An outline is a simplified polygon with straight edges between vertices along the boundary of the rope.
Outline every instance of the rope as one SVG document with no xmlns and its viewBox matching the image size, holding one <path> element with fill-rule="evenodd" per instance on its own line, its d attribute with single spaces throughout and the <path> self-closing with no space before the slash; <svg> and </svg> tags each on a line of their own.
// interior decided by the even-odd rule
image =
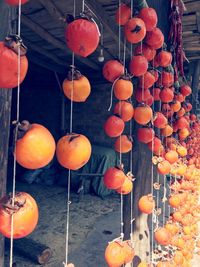
<svg viewBox="0 0 200 267">
<path fill-rule="evenodd" d="M 133 247 L 133 235 L 132 237 L 133 231 L 133 221 L 134 223 L 133 214 L 133 190 L 132 188 L 130 200 L 131 201 L 130 214 L 131 221 L 130 222 L 131 226 L 130 235 L 131 244 Z M 133 147 L 130 152 L 130 171 L 132 175 L 133 172 Z M 129 132 L 131 137 L 132 135 L 132 120 L 130 120 L 130 130 Z M 131 267 L 133 267 L 133 260 L 131 263 Z M 132 101 L 130 97 L 130 101 L 132 105 Z"/>
<path fill-rule="evenodd" d="M 118 57 L 120 61 L 121 58 L 121 26 L 119 22 L 118 33 L 119 36 L 118 41 Z M 121 18 L 121 0 L 118 1 L 119 9 L 119 18 Z"/>
<path fill-rule="evenodd" d="M 119 79 L 118 77 L 113 83 L 111 89 L 110 103 L 108 110 L 109 112 L 111 110 L 113 101 L 113 92 L 115 84 Z"/>
<path fill-rule="evenodd" d="M 153 259 L 154 243 L 154 221 L 155 211 L 154 209 L 152 215 L 151 220 L 152 218 L 151 223 L 151 236 L 150 241 L 151 243 L 150 242 L 151 258 L 152 263 L 154 259 Z M 151 172 L 151 193 L 153 197 L 154 191 L 154 186 L 153 188 L 154 180 L 154 166 L 152 163 Z M 154 142 L 152 142 L 152 159 L 154 154 L 154 152 L 153 154 L 154 146 Z M 152 119 L 152 128 L 154 131 L 154 124 Z M 153 111 L 154 109 L 154 101 L 153 103 Z M 153 84 L 153 88 L 154 90 L 154 86 Z"/>
<path fill-rule="evenodd" d="M 64 266 L 67 266 L 68 262 L 69 246 L 69 228 L 70 210 L 70 205 L 71 203 L 70 198 L 70 194 L 71 176 L 71 171 L 69 168 L 68 173 L 68 181 L 67 200 L 67 210 L 66 229 L 66 243 L 65 250 L 66 254 L 65 257 L 65 261 Z M 71 95 L 70 100 L 71 98 L 70 105 L 70 126 L 69 133 L 71 134 L 73 130 L 73 105 L 74 81 L 74 72 L 75 56 L 73 52 L 72 54 L 72 66 L 71 64 L 72 72 L 72 86 Z M 75 18 L 76 12 L 76 0 L 74 0 L 73 5 L 73 14 Z M 83 5 L 84 7 L 84 2 Z"/>
<path fill-rule="evenodd" d="M 17 87 L 17 102 L 16 119 L 17 125 L 16 123 L 16 128 L 14 134 L 14 152 L 16 148 L 17 136 L 19 124 L 20 103 L 20 67 L 21 63 L 20 54 L 20 46 L 18 46 L 18 60 Z M 14 213 L 12 213 L 11 218 L 11 229 L 10 248 L 10 259 L 9 263 L 10 267 L 14 266 L 13 265 L 13 243 L 14 225 Z M 14 209 L 15 202 L 15 198 L 16 180 L 16 153 L 14 153 L 13 168 L 13 178 L 12 197 L 12 206 Z M 19 0 L 18 15 L 18 29 L 17 31 L 18 33 L 19 38 L 21 34 L 21 0 Z"/>
<path fill-rule="evenodd" d="M 131 223 L 130 230 L 130 238 L 132 247 L 134 246 L 133 241 L 133 224 L 134 220 L 133 215 L 133 190 L 132 188 L 130 199 L 131 203 L 130 208 L 130 219 L 131 217 L 130 225 Z M 133 173 L 133 147 L 130 152 L 130 171 L 132 175 Z M 133 121 L 131 118 L 130 123 L 130 130 L 129 132 L 131 137 L 132 137 L 133 125 Z M 131 45 L 130 49 L 131 53 L 130 54 L 130 60 L 132 60 L 133 54 L 133 46 L 131 42 L 130 47 Z M 133 7 L 133 1 L 131 1 L 131 7 L 130 5 L 131 11 L 131 17 L 132 19 Z M 130 98 L 130 102 L 132 105 L 132 98 Z M 133 260 L 131 263 L 131 267 L 133 267 Z"/>
<path fill-rule="evenodd" d="M 82 1 L 82 13 L 84 13 L 85 5 L 85 1 L 83 0 Z"/>
</svg>

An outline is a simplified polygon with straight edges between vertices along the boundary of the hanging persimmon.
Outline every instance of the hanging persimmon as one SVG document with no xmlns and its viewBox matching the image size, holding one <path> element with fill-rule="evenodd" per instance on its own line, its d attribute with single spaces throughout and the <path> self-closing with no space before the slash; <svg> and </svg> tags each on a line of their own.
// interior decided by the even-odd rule
<svg viewBox="0 0 200 267">
<path fill-rule="evenodd" d="M 146 28 L 147 31 L 152 31 L 157 25 L 158 19 L 157 14 L 155 10 L 155 9 L 149 7 L 145 7 L 141 9 L 138 15 L 140 19 L 141 18 L 144 21 Z"/>
<path fill-rule="evenodd" d="M 127 195 L 128 194 L 132 191 L 133 187 L 132 179 L 130 177 L 126 177 L 124 182 L 121 187 L 120 186 L 117 190 L 116 188 L 116 192 L 123 195 Z"/>
<path fill-rule="evenodd" d="M 141 103 L 142 102 L 144 102 L 148 100 L 151 96 L 149 89 L 143 90 L 141 88 L 137 88 L 135 95 L 136 100 Z"/>
<path fill-rule="evenodd" d="M 89 80 L 84 76 L 77 70 L 72 70 L 68 72 L 68 76 L 67 77 L 63 82 L 63 89 L 65 96 L 69 99 L 74 101 L 75 102 L 85 102 L 88 97 L 90 94 L 91 90 L 91 86 Z"/>
<path fill-rule="evenodd" d="M 160 112 L 156 112 L 154 116 L 153 121 L 154 126 L 160 129 L 161 129 L 165 128 L 168 122 L 167 118 Z"/>
<path fill-rule="evenodd" d="M 172 164 L 178 161 L 178 153 L 177 152 L 173 150 L 170 150 L 166 152 L 165 157 L 165 158 L 168 162 Z"/>
<path fill-rule="evenodd" d="M 158 62 L 159 66 L 163 67 L 167 67 L 171 64 L 172 60 L 172 54 L 170 52 L 166 51 L 162 50 L 164 51 L 159 52 L 157 56 L 156 57 L 156 61 Z"/>
<path fill-rule="evenodd" d="M 133 56 L 130 62 L 129 66 L 129 70 L 131 74 L 137 77 L 141 76 L 145 74 L 148 68 L 148 63 L 147 59 L 144 56 L 140 55 L 136 55 L 138 56 Z"/>
<path fill-rule="evenodd" d="M 170 105 L 171 109 L 175 112 L 177 112 L 181 109 L 181 105 L 180 101 L 176 100 L 174 100 Z"/>
<path fill-rule="evenodd" d="M 87 137 L 81 134 L 71 133 L 73 134 L 68 134 L 60 138 L 57 144 L 56 150 L 56 154 L 58 162 L 65 168 L 72 170 L 77 170 L 82 167 L 89 161 L 91 154 L 91 150 L 92 150 L 90 142 Z"/>
<path fill-rule="evenodd" d="M 171 118 L 173 116 L 174 112 L 171 108 L 169 104 L 167 103 L 163 103 L 161 108 L 162 112 L 163 115 L 167 118 Z"/>
<path fill-rule="evenodd" d="M 178 146 L 177 147 L 177 154 L 178 152 L 179 156 L 184 157 L 187 155 L 187 148 L 183 147 L 185 146 L 180 145 Z"/>
<path fill-rule="evenodd" d="M 115 20 L 118 25 L 125 25 L 127 23 L 131 16 L 131 8 L 125 4 L 123 3 L 122 3 L 117 10 L 115 14 Z"/>
<path fill-rule="evenodd" d="M 172 135 L 173 133 L 173 128 L 168 124 L 163 128 L 161 130 L 161 135 L 165 137 L 168 137 Z"/>
<path fill-rule="evenodd" d="M 122 169 L 121 168 L 115 167 L 111 167 L 104 173 L 104 177 L 103 180 L 105 185 L 108 189 L 112 189 L 114 190 L 120 188 L 123 184 L 126 178 L 126 176 Z"/>
<path fill-rule="evenodd" d="M 170 244 L 170 240 L 171 236 L 169 232 L 166 228 L 163 227 L 158 229 L 155 232 L 155 240 L 156 240 L 158 244 L 165 246 L 169 245 Z"/>
<path fill-rule="evenodd" d="M 20 78 L 19 82 L 22 83 L 27 73 L 28 67 L 28 61 L 26 55 L 25 57 L 26 52 L 26 48 L 23 44 L 21 39 L 15 35 L 11 35 L 6 38 L 4 42 L 0 42 L 0 74 L 1 72 L 0 79 L 0 88 L 13 88 L 17 86 L 18 84 L 18 72 L 18 47 L 20 47 Z"/>
<path fill-rule="evenodd" d="M 124 31 L 125 36 L 127 40 L 131 43 L 135 44 L 141 42 L 144 38 L 146 34 L 146 30 L 145 23 L 139 18 L 132 18 L 125 24 Z"/>
<path fill-rule="evenodd" d="M 173 265 L 171 265 L 169 261 L 159 261 L 156 266 L 157 267 L 173 267 Z"/>
<path fill-rule="evenodd" d="M 185 101 L 185 97 L 180 93 L 175 93 L 174 101 L 175 100 L 176 100 L 182 103 L 183 102 Z"/>
<path fill-rule="evenodd" d="M 115 115 L 113 115 L 109 117 L 106 121 L 104 125 L 104 130 L 106 134 L 110 137 L 117 137 L 122 134 L 123 130 L 124 130 L 125 124 L 123 120 L 119 117 Z"/>
<path fill-rule="evenodd" d="M 177 117 L 179 118 L 185 115 L 186 112 L 184 108 L 182 106 L 181 108 L 177 113 Z"/>
<path fill-rule="evenodd" d="M 151 91 L 151 93 L 154 99 L 154 101 L 160 101 L 160 95 L 161 89 L 156 87 L 157 88 L 152 88 Z"/>
<path fill-rule="evenodd" d="M 115 241 L 110 243 L 109 243 L 107 247 L 106 246 L 105 255 L 105 259 L 108 266 L 112 267 L 120 267 L 124 264 L 125 258 L 125 253 L 123 249 L 123 246 L 122 241 Z"/>
<path fill-rule="evenodd" d="M 134 113 L 134 109 L 132 104 L 130 102 L 126 101 L 120 101 L 116 103 L 114 109 L 113 113 L 119 115 L 124 122 L 126 122 L 130 121 L 133 117 Z"/>
<path fill-rule="evenodd" d="M 54 156 L 55 150 L 55 142 L 53 137 L 49 131 L 43 126 L 39 124 L 31 124 L 27 121 L 22 121 L 21 125 L 20 123 L 18 134 L 19 134 L 16 144 L 15 152 L 16 160 L 19 164 L 25 168 L 30 169 L 36 169 L 41 168 L 45 166 L 50 163 Z"/>
<path fill-rule="evenodd" d="M 141 106 L 136 107 L 134 113 L 134 117 L 135 121 L 139 124 L 144 125 L 148 123 L 152 120 L 153 116 L 153 114 L 152 110 L 149 106 L 145 105 L 141 105 Z"/>
<path fill-rule="evenodd" d="M 122 77 L 115 82 L 114 87 L 114 93 L 115 97 L 119 100 L 126 100 L 130 98 L 132 96 L 133 92 L 133 84 L 130 78 L 131 77 L 127 75 L 123 75 Z"/>
<path fill-rule="evenodd" d="M 125 258 L 124 263 L 127 264 L 133 261 L 134 255 L 135 257 L 135 252 L 131 242 L 131 240 L 125 240 L 127 241 L 123 241 L 123 249 L 125 256 Z"/>
<path fill-rule="evenodd" d="M 33 198 L 32 196 L 27 193 L 23 192 L 20 192 L 15 194 L 14 205 L 12 208 L 12 197 L 11 195 L 7 196 L 4 196 L 4 197 L 0 199 L 0 233 L 4 235 L 5 237 L 10 238 L 11 238 L 11 217 L 13 213 L 13 238 L 15 239 L 22 238 L 30 234 L 35 228 L 38 222 L 38 207 L 36 202 Z"/>
<path fill-rule="evenodd" d="M 152 195 L 150 194 L 148 195 L 143 196 L 139 199 L 138 206 L 139 210 L 144 213 L 149 214 L 151 214 L 153 211 L 155 207 L 155 202 Z"/>
<path fill-rule="evenodd" d="M 115 151 L 116 151 L 120 153 L 127 153 L 131 151 L 132 149 L 133 142 L 131 138 L 126 135 L 123 135 L 119 136 L 116 140 L 114 145 Z"/>
<path fill-rule="evenodd" d="M 19 5 L 19 0 L 5 0 L 6 3 L 10 5 L 15 6 Z M 28 2 L 30 0 L 21 0 L 21 3 L 22 5 Z"/>
<path fill-rule="evenodd" d="M 169 174 L 171 169 L 171 165 L 167 160 L 163 160 L 163 161 L 158 163 L 157 168 L 158 172 L 163 175 L 165 175 Z"/>
<path fill-rule="evenodd" d="M 190 135 L 190 131 L 186 128 L 182 128 L 184 129 L 180 129 L 178 132 L 179 140 L 184 140 Z"/>
<path fill-rule="evenodd" d="M 138 267 L 148 267 L 148 264 L 146 262 L 143 262 L 139 263 Z"/>
<path fill-rule="evenodd" d="M 192 109 L 192 104 L 188 102 L 184 102 L 182 105 L 182 106 L 185 110 L 186 112 L 190 112 Z"/>
<path fill-rule="evenodd" d="M 180 117 L 177 121 L 177 125 L 178 129 L 189 128 L 189 123 L 183 115 L 182 117 Z"/>
<path fill-rule="evenodd" d="M 174 98 L 174 94 L 172 90 L 169 88 L 165 88 L 161 90 L 160 95 L 160 100 L 165 103 L 167 103 L 172 102 Z"/>
<path fill-rule="evenodd" d="M 145 41 L 149 46 L 155 49 L 158 49 L 162 47 L 164 43 L 164 36 L 160 29 L 159 28 L 155 28 L 151 31 L 147 32 L 146 36 Z"/>
<path fill-rule="evenodd" d="M 66 28 L 65 33 L 65 37 L 68 48 L 74 52 L 76 54 L 83 57 L 86 57 L 93 53 L 96 49 L 99 43 L 100 36 L 98 27 L 96 23 L 90 18 L 84 14 L 82 16 L 71 20 L 71 16 L 69 23 Z"/>
<path fill-rule="evenodd" d="M 105 79 L 111 82 L 113 82 L 117 79 L 124 74 L 124 66 L 119 62 L 121 61 L 115 60 L 110 60 L 106 62 L 103 67 L 103 75 Z"/>
<path fill-rule="evenodd" d="M 144 128 L 139 128 L 137 132 L 137 137 L 138 141 L 146 144 L 152 141 L 155 135 L 155 133 L 153 129 L 148 127 L 142 127 Z"/>
<path fill-rule="evenodd" d="M 161 141 L 158 137 L 154 137 L 152 141 L 147 144 L 149 149 L 152 151 L 159 151 L 160 147 L 161 149 L 162 143 Z"/>
<path fill-rule="evenodd" d="M 159 74 L 157 70 L 155 69 L 150 69 L 149 71 L 155 78 L 155 82 L 157 82 L 159 77 Z"/>
<path fill-rule="evenodd" d="M 183 85 L 180 87 L 180 91 L 183 96 L 189 96 L 192 92 L 191 86 L 190 88 L 188 85 Z"/>
<path fill-rule="evenodd" d="M 152 95 L 150 95 L 150 96 L 145 102 L 144 100 L 144 104 L 148 106 L 152 106 L 153 102 L 154 104 L 154 99 Z"/>
<path fill-rule="evenodd" d="M 156 54 L 156 50 L 144 43 L 142 45 L 138 45 L 134 50 L 134 55 L 141 55 L 141 54 L 148 60 L 146 61 L 150 61 L 153 60 Z"/>
<path fill-rule="evenodd" d="M 155 79 L 154 75 L 147 71 L 143 76 L 139 77 L 139 84 L 140 88 L 144 89 L 148 89 L 153 86 L 154 82 L 155 84 Z"/>
<path fill-rule="evenodd" d="M 160 77 L 158 81 L 159 85 L 166 87 L 169 87 L 173 85 L 174 83 L 174 76 L 172 72 L 164 71 L 162 71 Z M 176 100 L 178 100 L 177 98 Z"/>
</svg>

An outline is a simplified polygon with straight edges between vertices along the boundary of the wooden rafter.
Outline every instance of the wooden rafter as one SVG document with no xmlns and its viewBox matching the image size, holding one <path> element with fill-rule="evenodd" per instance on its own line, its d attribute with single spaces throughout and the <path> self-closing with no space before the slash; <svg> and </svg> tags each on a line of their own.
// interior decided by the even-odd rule
<svg viewBox="0 0 200 267">
<path fill-rule="evenodd" d="M 53 46 L 62 50 L 65 51 L 67 50 L 65 43 L 57 39 L 53 36 L 47 31 L 38 24 L 36 23 L 26 16 L 22 15 L 22 23 L 33 31 L 43 39 L 52 44 Z M 76 57 L 76 61 L 77 60 L 82 64 L 84 64 L 93 69 L 98 70 L 101 68 L 95 63 L 87 58 Z"/>
<path fill-rule="evenodd" d="M 46 61 L 39 57 L 36 57 L 34 52 L 28 52 L 28 57 L 30 61 L 36 65 L 42 66 L 41 67 L 49 70 L 55 72 L 55 71 L 59 73 L 66 73 L 66 69 L 57 64 L 50 64 L 46 62 Z"/>
<path fill-rule="evenodd" d="M 98 2 L 100 1 L 94 0 L 90 0 L 85 3 L 89 6 L 89 7 L 97 16 L 100 21 L 104 26 L 106 30 L 110 33 L 110 37 L 114 39 L 116 42 L 117 45 L 119 41 L 118 31 L 118 28 L 116 24 L 113 19 L 109 16 L 108 15 L 105 10 L 103 6 Z M 126 48 L 127 54 L 129 54 L 130 56 L 131 52 L 130 50 L 127 46 Z M 124 44 L 121 40 L 120 42 L 121 48 L 125 47 L 124 46 Z"/>
<path fill-rule="evenodd" d="M 67 63 L 55 56 L 55 55 L 42 47 L 40 47 L 33 43 L 29 41 L 23 37 L 23 41 L 25 45 L 29 48 L 30 48 L 38 53 L 40 53 L 40 54 L 49 58 L 55 62 L 55 63 L 59 65 L 67 67 Z"/>
</svg>

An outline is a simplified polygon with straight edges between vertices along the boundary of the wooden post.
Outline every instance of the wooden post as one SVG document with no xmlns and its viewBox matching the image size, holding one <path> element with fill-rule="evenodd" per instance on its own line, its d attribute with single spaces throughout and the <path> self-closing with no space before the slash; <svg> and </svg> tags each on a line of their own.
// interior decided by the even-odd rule
<svg viewBox="0 0 200 267">
<path fill-rule="evenodd" d="M 200 73 L 200 60 L 199 60 L 194 63 L 195 66 L 193 71 L 192 80 L 192 96 L 193 94 L 192 101 L 192 105 L 193 107 L 192 112 L 195 113 L 196 113 L 198 97 L 199 84 L 200 78 L 199 79 Z"/>
<path fill-rule="evenodd" d="M 9 140 L 10 119 L 11 105 L 12 90 L 10 89 L 4 89 L 0 88 L 0 130 L 1 128 L 0 135 L 0 197 L 2 197 L 6 192 L 7 169 L 8 148 Z M 2 41 L 6 36 L 8 32 L 9 26 L 9 18 L 11 18 L 13 13 L 14 9 L 5 4 L 4 0 L 0 0 L 0 26 L 1 24 L 0 31 L 0 41 Z M 4 267 L 4 239 L 2 235 L 0 235 L 0 267 Z"/>
<path fill-rule="evenodd" d="M 134 257 L 133 266 L 138 266 L 139 261 L 149 261 L 150 255 L 150 236 L 148 225 L 148 215 L 142 214 L 138 211 L 138 201 L 141 196 L 151 193 L 151 182 L 152 160 L 152 156 L 151 152 L 146 145 L 139 143 L 136 141 L 134 145 L 133 160 L 133 173 L 136 179 L 134 183 L 133 198 L 132 204 L 133 206 L 133 219 L 130 215 L 130 210 L 131 200 L 130 196 L 126 196 L 124 203 L 124 228 L 125 238 L 128 239 L 130 238 L 131 226 L 131 220 L 135 219 L 133 223 L 133 228 L 132 237 L 133 237 L 136 256 Z M 147 1 L 143 0 L 133 0 L 134 6 L 140 9 L 147 6 L 151 7 L 155 9 L 158 15 L 158 26 L 162 31 L 165 37 L 165 40 L 167 43 L 169 31 L 169 22 L 168 18 L 169 10 L 169 1 L 163 0 L 158 1 L 156 0 L 149 0 L 147 5 Z M 133 135 L 137 137 L 136 131 L 136 127 L 133 127 L 134 131 Z M 126 267 L 132 266 L 131 264 L 127 264 Z"/>
</svg>

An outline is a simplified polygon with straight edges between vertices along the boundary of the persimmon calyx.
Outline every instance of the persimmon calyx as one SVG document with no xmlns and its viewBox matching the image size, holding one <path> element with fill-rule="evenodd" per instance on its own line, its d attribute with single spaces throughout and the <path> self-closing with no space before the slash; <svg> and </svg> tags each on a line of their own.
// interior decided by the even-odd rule
<svg viewBox="0 0 200 267">
<path fill-rule="evenodd" d="M 27 47 L 24 45 L 22 40 L 21 37 L 15 34 L 10 34 L 12 35 L 7 36 L 4 41 L 5 46 L 12 50 L 12 51 L 18 55 L 19 52 L 20 54 L 20 56 L 24 56 L 27 52 Z"/>
</svg>

